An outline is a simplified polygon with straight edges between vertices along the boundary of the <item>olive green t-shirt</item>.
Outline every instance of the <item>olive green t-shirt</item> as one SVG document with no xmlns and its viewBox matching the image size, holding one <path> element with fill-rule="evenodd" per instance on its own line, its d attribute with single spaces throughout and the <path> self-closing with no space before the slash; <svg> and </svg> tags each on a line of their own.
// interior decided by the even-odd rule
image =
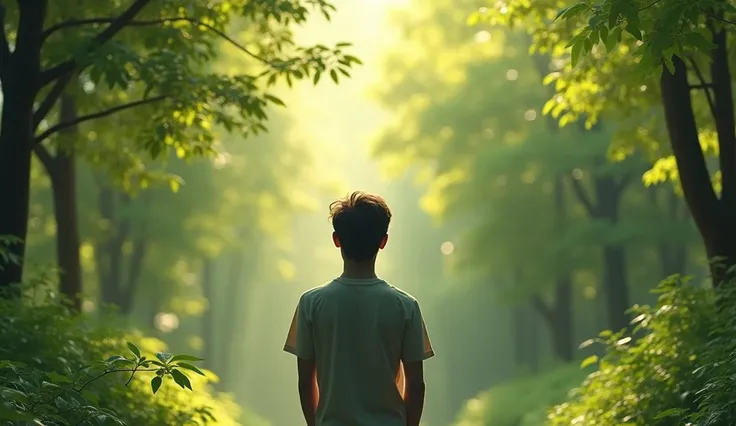
<svg viewBox="0 0 736 426">
<path fill-rule="evenodd" d="M 406 426 L 406 417 L 403 399 L 404 383 L 402 364 L 425 360 L 434 355 L 418 303 L 413 297 L 379 279 L 348 279 L 340 277 L 327 284 L 305 292 L 300 299 L 288 335 L 284 350 L 306 360 L 315 360 L 319 397 L 316 417 L 318 426 Z"/>
</svg>

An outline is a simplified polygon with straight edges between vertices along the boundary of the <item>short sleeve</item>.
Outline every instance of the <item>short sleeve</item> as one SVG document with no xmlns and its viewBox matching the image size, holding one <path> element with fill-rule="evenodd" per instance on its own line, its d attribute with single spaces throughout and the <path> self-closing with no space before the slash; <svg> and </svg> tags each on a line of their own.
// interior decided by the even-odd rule
<svg viewBox="0 0 736 426">
<path fill-rule="evenodd" d="M 284 347 L 284 351 L 288 352 L 302 359 L 310 360 L 314 359 L 314 346 L 311 322 L 308 318 L 308 309 L 305 305 L 305 298 L 301 297 L 292 319 L 290 327 Z"/>
<path fill-rule="evenodd" d="M 405 327 L 402 345 L 402 354 L 401 358 L 404 363 L 408 363 L 426 360 L 434 356 L 434 353 L 419 305 L 416 301 L 413 304 L 411 313 Z"/>
</svg>

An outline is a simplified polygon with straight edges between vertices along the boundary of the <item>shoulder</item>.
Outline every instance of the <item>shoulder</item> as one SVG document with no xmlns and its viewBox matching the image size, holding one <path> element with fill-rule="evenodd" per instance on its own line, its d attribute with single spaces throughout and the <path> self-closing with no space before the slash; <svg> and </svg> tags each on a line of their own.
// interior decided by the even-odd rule
<svg viewBox="0 0 736 426">
<path fill-rule="evenodd" d="M 397 287 L 387 283 L 389 289 L 394 295 L 404 306 L 412 308 L 415 306 L 418 306 L 418 302 L 416 298 L 407 292 Z"/>
<path fill-rule="evenodd" d="M 302 293 L 299 299 L 299 305 L 309 304 L 314 302 L 315 300 L 319 298 L 329 284 L 328 283 L 310 289 Z"/>
</svg>

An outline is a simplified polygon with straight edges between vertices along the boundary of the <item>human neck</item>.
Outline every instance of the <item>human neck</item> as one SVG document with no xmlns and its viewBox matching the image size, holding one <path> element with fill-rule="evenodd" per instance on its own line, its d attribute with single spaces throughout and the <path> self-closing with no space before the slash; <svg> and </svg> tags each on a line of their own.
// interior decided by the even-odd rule
<svg viewBox="0 0 736 426">
<path fill-rule="evenodd" d="M 345 260 L 341 277 L 351 279 L 366 279 L 377 278 L 375 271 L 375 260 L 360 262 Z"/>
</svg>

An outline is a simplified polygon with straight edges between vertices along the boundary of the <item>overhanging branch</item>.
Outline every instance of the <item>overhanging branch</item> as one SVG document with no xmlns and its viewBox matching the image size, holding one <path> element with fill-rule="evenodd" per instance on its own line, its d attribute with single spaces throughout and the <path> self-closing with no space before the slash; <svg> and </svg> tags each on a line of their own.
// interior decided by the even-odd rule
<svg viewBox="0 0 736 426">
<path fill-rule="evenodd" d="M 573 192 L 578 200 L 585 208 L 590 216 L 592 217 L 596 215 L 597 209 L 588 193 L 579 180 L 574 178 L 575 177 L 570 176 L 571 185 Z"/>
<path fill-rule="evenodd" d="M 139 12 L 149 4 L 153 0 L 135 0 L 130 7 L 118 16 L 105 22 L 110 24 L 94 38 L 89 49 L 93 51 L 99 46 L 106 43 L 111 39 L 135 18 Z M 40 88 L 75 70 L 78 65 L 73 58 L 60 64 L 41 73 L 40 82 Z"/>
<path fill-rule="evenodd" d="M 70 73 L 59 78 L 44 99 L 36 110 L 33 115 L 33 131 L 35 131 L 51 110 L 62 94 L 72 77 L 73 73 Z"/>
<path fill-rule="evenodd" d="M 34 146 L 39 144 L 52 135 L 60 131 L 84 122 L 93 120 L 109 116 L 121 111 L 164 100 L 168 96 L 163 95 L 155 97 L 149 98 L 120 105 L 96 113 L 80 116 L 73 120 L 61 122 L 49 128 L 34 139 Z"/>
<path fill-rule="evenodd" d="M 236 48 L 249 56 L 266 64 L 271 64 L 268 60 L 255 54 L 222 31 L 195 18 L 187 17 L 176 17 L 172 18 L 166 18 L 147 20 L 132 20 L 126 23 L 123 27 L 148 26 L 170 24 L 178 22 L 187 22 L 195 26 L 200 26 L 209 30 Z M 44 31 L 43 38 L 45 39 L 55 32 L 68 28 L 72 28 L 86 25 L 103 24 L 112 24 L 116 18 L 90 18 L 86 19 L 78 19 L 65 21 L 50 27 Z"/>
<path fill-rule="evenodd" d="M 703 88 L 710 111 L 713 116 L 715 116 L 715 105 L 711 91 L 714 87 L 713 83 L 707 83 L 703 74 L 698 65 L 693 58 L 688 58 L 692 69 L 701 84 L 695 86 L 691 85 L 690 88 Z"/>
<path fill-rule="evenodd" d="M 47 174 L 51 176 L 55 175 L 54 158 L 48 150 L 47 150 L 43 145 L 39 144 L 34 147 L 34 152 L 36 156 L 40 161 L 46 170 Z"/>
<path fill-rule="evenodd" d="M 0 3 L 0 81 L 4 82 L 5 80 L 11 52 L 7 38 L 4 28 L 6 10 L 4 6 Z"/>
</svg>

